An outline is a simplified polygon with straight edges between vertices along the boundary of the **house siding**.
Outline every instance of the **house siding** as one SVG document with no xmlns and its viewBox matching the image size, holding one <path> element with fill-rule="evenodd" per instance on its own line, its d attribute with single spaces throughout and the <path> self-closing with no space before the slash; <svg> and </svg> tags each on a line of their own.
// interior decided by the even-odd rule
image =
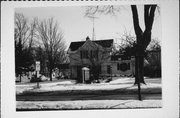
<svg viewBox="0 0 180 118">
<path fill-rule="evenodd" d="M 114 61 L 110 61 L 103 63 L 101 67 L 102 67 L 101 70 L 101 76 L 134 76 L 135 72 L 135 59 L 133 58 L 130 59 L 132 60 L 124 60 Z M 124 63 L 129 64 L 130 68 L 124 71 L 123 71 L 119 69 L 119 71 L 117 65 L 120 64 Z M 111 72 L 113 73 L 108 73 L 108 66 L 112 67 L 111 68 Z"/>
<path fill-rule="evenodd" d="M 69 55 L 70 61 L 71 77 L 73 78 L 77 78 L 77 79 L 81 77 L 79 75 L 78 77 L 77 71 L 78 73 L 78 69 L 76 68 L 88 67 L 92 66 L 92 63 L 96 64 L 101 64 L 102 66 L 104 62 L 105 63 L 109 61 L 110 61 L 110 53 L 108 52 L 111 52 L 112 47 L 104 49 L 108 51 L 104 51 L 107 52 L 102 54 L 104 48 L 103 48 L 95 43 L 89 40 L 87 40 L 83 45 L 76 50 L 74 51 L 69 50 Z M 88 58 L 82 58 L 82 54 L 81 51 L 88 51 L 88 53 L 91 57 L 92 56 L 92 52 L 99 52 L 96 55 L 98 59 L 93 62 L 92 61 L 91 59 L 90 61 L 90 57 Z M 103 74 L 104 71 L 104 67 L 101 67 L 102 71 Z M 98 51 L 97 50 L 98 48 Z"/>
</svg>

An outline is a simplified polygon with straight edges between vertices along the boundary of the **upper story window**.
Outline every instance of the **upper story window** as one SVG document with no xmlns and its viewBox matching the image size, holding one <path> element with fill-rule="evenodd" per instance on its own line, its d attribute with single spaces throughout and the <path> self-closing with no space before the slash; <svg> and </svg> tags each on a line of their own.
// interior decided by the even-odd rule
<svg viewBox="0 0 180 118">
<path fill-rule="evenodd" d="M 98 50 L 91 50 L 90 53 L 90 58 L 96 58 L 97 60 L 98 56 Z"/>
<path fill-rule="evenodd" d="M 81 59 L 88 59 L 88 51 L 86 50 L 82 50 L 84 51 L 80 51 L 80 55 Z"/>
<path fill-rule="evenodd" d="M 98 51 L 96 50 L 89 50 L 91 51 L 86 50 L 82 50 L 81 52 L 80 50 L 80 55 L 81 59 L 95 58 L 97 59 L 98 57 Z"/>
</svg>

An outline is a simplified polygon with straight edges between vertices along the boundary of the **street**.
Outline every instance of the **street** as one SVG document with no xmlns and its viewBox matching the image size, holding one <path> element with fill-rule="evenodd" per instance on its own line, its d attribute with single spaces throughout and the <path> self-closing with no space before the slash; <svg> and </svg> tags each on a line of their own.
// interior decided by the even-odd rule
<svg viewBox="0 0 180 118">
<path fill-rule="evenodd" d="M 97 94 L 95 95 L 91 94 L 75 95 L 70 94 L 68 95 L 28 95 L 18 96 L 16 97 L 17 101 L 63 101 L 80 100 L 137 100 L 138 98 L 137 94 L 120 94 L 122 95 L 115 93 L 116 94 L 111 93 L 113 94 L 107 94 L 97 95 Z M 149 100 L 152 99 L 157 100 L 161 100 L 162 97 L 161 94 L 142 94 L 142 98 L 145 100 Z"/>
</svg>

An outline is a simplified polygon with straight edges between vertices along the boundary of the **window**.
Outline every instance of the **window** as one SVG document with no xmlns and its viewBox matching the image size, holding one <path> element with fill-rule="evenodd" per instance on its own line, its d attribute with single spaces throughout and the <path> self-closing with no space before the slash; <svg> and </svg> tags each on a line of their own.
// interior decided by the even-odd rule
<svg viewBox="0 0 180 118">
<path fill-rule="evenodd" d="M 88 57 L 88 51 L 86 50 L 82 50 L 84 51 L 80 51 L 80 55 L 81 59 L 87 59 Z"/>
<path fill-rule="evenodd" d="M 130 63 L 118 63 L 117 66 L 117 70 L 125 71 L 130 70 Z"/>
<path fill-rule="evenodd" d="M 94 58 L 98 59 L 98 51 L 96 50 L 91 50 L 90 53 L 90 58 Z"/>
<path fill-rule="evenodd" d="M 117 63 L 117 70 L 120 70 L 120 65 L 121 64 Z"/>
<path fill-rule="evenodd" d="M 83 59 L 94 58 L 98 59 L 98 51 L 96 50 L 87 51 L 89 50 L 83 50 L 81 51 L 80 52 L 80 58 Z"/>
</svg>

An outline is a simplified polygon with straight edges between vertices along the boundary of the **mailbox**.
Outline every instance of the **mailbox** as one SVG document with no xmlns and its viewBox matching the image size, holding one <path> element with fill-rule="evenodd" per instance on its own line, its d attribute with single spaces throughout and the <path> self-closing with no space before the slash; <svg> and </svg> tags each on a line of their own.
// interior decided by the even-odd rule
<svg viewBox="0 0 180 118">
<path fill-rule="evenodd" d="M 90 79 L 90 75 L 89 68 L 85 67 L 83 67 L 82 70 L 82 82 L 84 83 Z"/>
</svg>

